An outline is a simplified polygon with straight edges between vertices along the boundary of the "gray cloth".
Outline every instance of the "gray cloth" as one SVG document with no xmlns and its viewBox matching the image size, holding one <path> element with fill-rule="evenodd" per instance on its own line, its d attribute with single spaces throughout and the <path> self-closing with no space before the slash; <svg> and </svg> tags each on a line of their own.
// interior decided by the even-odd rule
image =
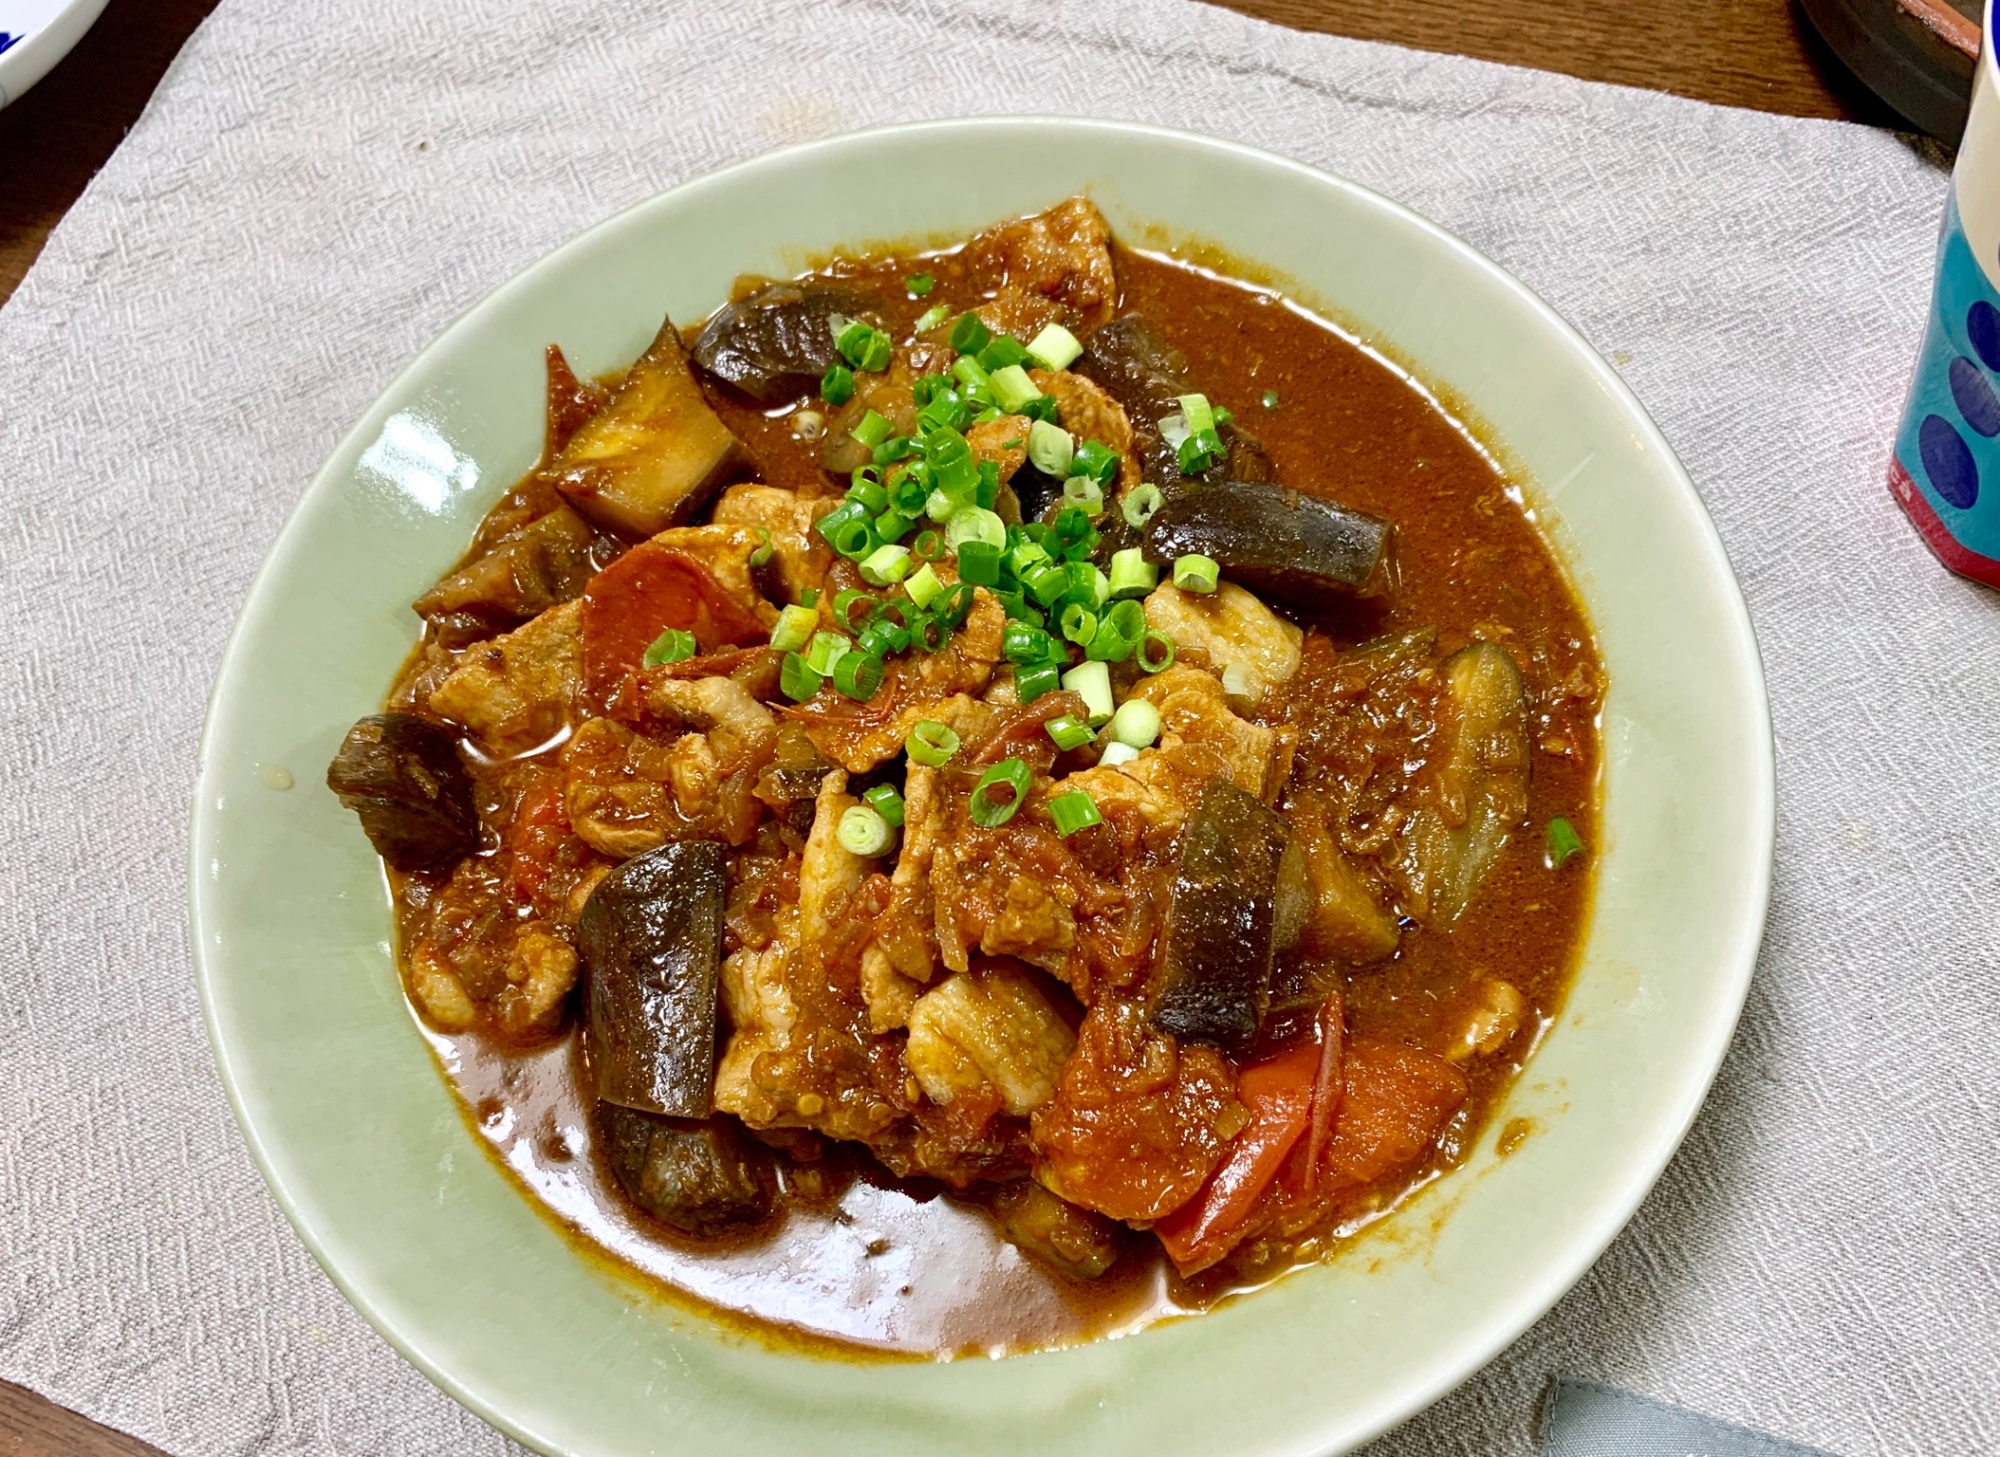
<svg viewBox="0 0 2000 1457">
<path fill-rule="evenodd" d="M 1535 73 L 1290 32 L 1178 0 L 1106 0 L 1059 8 L 1029 0 L 800 0 L 702 5 L 524 0 L 225 0 L 170 71 L 153 103 L 0 316 L 0 840 L 9 982 L 0 1011 L 0 1373 L 180 1454 L 500 1453 L 506 1444 L 432 1389 L 349 1310 L 290 1233 L 246 1157 L 210 1064 L 184 944 L 184 826 L 205 690 L 249 579 L 303 485 L 363 406 L 452 316 L 574 231 L 660 189 L 771 146 L 862 124 L 981 111 L 1093 114 L 1191 126 L 1275 149 L 1373 185 L 1454 229 L 1538 288 L 1622 369 L 1694 474 L 1743 580 L 1770 671 L 1781 767 L 1777 895 L 1746 1022 L 1694 1134 L 1631 1227 L 1572 1294 L 1488 1370 L 1374 1449 L 1385 1455 L 1531 1452 L 1537 1397 L 1554 1369 L 1623 1384 L 1856 1456 L 2000 1449 L 2000 1106 L 1990 1073 L 2000 1034 L 1999 598 L 1939 570 L 1885 494 L 1882 471 L 1921 326 L 1945 177 L 1934 156 L 1887 133 L 1727 110 Z"/>
<path fill-rule="evenodd" d="M 1831 1454 L 1596 1383 L 1561 1377 L 1552 1383 L 1543 1405 L 1540 1457 L 1827 1457 Z"/>
</svg>

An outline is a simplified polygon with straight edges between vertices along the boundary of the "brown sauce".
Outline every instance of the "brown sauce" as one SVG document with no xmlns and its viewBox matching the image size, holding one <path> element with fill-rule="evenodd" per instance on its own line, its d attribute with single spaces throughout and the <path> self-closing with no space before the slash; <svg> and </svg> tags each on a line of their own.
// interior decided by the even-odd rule
<svg viewBox="0 0 2000 1457">
<path fill-rule="evenodd" d="M 1336 1226 L 1297 1243 L 1255 1243 L 1212 1272 L 1183 1281 L 1150 1238 L 1135 1238 L 1110 1273 L 1090 1284 L 1065 1277 L 1008 1243 L 976 1201 L 846 1161 L 801 1171 L 773 1224 L 748 1236 L 704 1242 L 678 1236 L 635 1209 L 594 1149 L 574 1029 L 541 1050 L 519 1051 L 478 1032 L 425 1034 L 487 1149 L 554 1221 L 667 1290 L 778 1338 L 824 1350 L 920 1356 L 1008 1352 L 1072 1344 L 1191 1313 L 1329 1254 L 1462 1156 L 1560 1007 L 1581 941 L 1591 892 L 1587 865 L 1553 873 L 1545 861 L 1543 826 L 1565 815 L 1589 845 L 1595 841 L 1597 665 L 1586 620 L 1519 490 L 1469 428 L 1395 366 L 1281 297 L 1160 256 L 1119 249 L 1122 308 L 1142 311 L 1185 356 L 1209 395 L 1257 434 L 1283 484 L 1392 519 L 1400 532 L 1401 589 L 1387 609 L 1346 605 L 1300 623 L 1325 635 L 1292 690 L 1292 721 L 1305 726 L 1333 704 L 1315 698 L 1316 670 L 1328 652 L 1388 634 L 1435 626 L 1445 650 L 1485 637 L 1512 650 L 1530 691 L 1530 818 L 1450 934 L 1408 928 L 1392 961 L 1343 972 L 1349 1032 L 1445 1053 L 1484 979 L 1505 979 L 1526 1001 L 1522 1029 L 1503 1054 L 1461 1062 L 1472 1090 L 1426 1164 L 1342 1206 Z M 784 410 L 762 411 L 716 393 L 711 400 L 768 482 L 819 495 L 833 490 Z M 906 327 L 923 306 L 900 290 L 909 259 L 838 262 L 841 276 L 879 284 L 895 325 Z M 922 262 L 948 283 L 954 255 L 939 253 Z"/>
</svg>

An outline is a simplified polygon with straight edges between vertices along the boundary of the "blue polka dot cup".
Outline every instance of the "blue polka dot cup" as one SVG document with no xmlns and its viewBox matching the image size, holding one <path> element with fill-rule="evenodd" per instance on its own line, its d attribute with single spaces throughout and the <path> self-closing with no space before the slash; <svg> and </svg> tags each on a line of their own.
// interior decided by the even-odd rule
<svg viewBox="0 0 2000 1457">
<path fill-rule="evenodd" d="M 1941 232 L 1932 307 L 1889 471 L 1890 489 L 1930 548 L 1949 569 L 2000 588 L 2000 76 L 1992 44 L 1995 0 L 1987 0 L 1986 43 L 1976 69 L 1973 100 L 1954 173 Z"/>
</svg>

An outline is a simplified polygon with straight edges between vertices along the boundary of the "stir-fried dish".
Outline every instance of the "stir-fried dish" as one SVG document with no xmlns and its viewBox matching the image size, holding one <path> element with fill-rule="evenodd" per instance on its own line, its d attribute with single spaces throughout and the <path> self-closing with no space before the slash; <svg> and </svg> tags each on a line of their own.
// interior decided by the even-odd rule
<svg viewBox="0 0 2000 1457">
<path fill-rule="evenodd" d="M 545 457 L 486 517 L 467 556 L 415 604 L 425 631 L 383 711 L 354 725 L 327 776 L 391 869 L 406 989 L 481 1133 L 538 1200 L 583 1237 L 716 1307 L 808 1335 L 927 1354 L 1055 1345 L 1201 1306 L 1319 1256 L 1462 1156 L 1561 999 L 1587 910 L 1601 676 L 1586 624 L 1520 493 L 1466 429 L 1403 373 L 1273 292 L 1115 243 L 1093 205 L 1079 198 L 936 252 L 843 259 L 798 280 L 743 279 L 727 307 L 689 328 L 670 321 L 621 378 L 585 382 L 549 347 Z"/>
</svg>

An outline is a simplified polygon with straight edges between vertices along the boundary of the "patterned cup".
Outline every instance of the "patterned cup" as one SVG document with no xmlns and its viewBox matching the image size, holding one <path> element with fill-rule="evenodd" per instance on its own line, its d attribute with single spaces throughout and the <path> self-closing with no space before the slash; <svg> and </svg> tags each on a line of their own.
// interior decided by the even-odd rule
<svg viewBox="0 0 2000 1457">
<path fill-rule="evenodd" d="M 2000 74 L 1994 51 L 1994 0 L 1988 0 L 1984 42 L 1975 73 L 1973 98 L 1945 209 L 1930 316 L 1889 469 L 1890 490 L 1934 553 L 1949 569 L 2000 588 Z"/>
</svg>

